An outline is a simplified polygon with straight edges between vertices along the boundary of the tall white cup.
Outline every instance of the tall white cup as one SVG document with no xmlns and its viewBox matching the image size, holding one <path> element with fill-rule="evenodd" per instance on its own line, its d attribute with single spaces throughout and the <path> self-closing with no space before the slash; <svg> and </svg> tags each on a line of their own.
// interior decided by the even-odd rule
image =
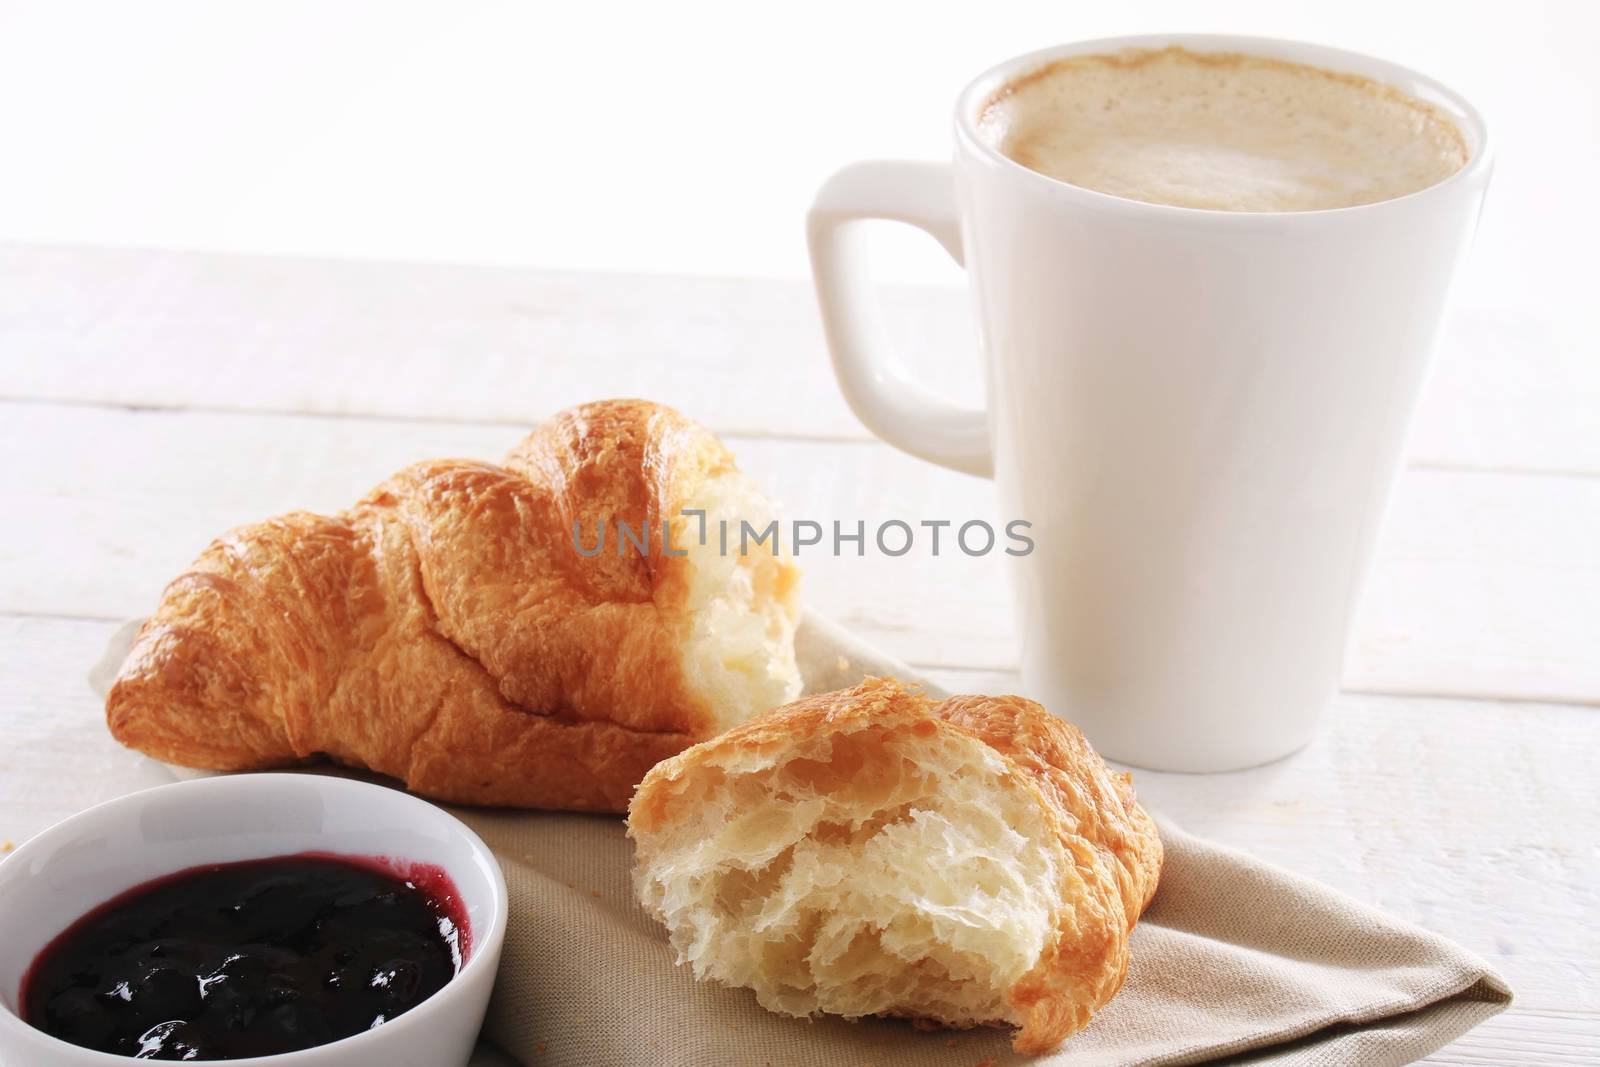
<svg viewBox="0 0 1600 1067">
<path fill-rule="evenodd" d="M 1220 771 L 1268 762 L 1305 745 L 1337 687 L 1353 604 L 1366 573 L 1454 271 L 1474 228 L 1491 168 L 1485 123 L 1465 100 L 1436 82 L 1394 64 L 1326 47 L 1241 36 L 1175 35 L 1098 40 L 1041 51 L 997 66 L 970 84 L 956 105 L 954 165 L 872 161 L 845 168 L 823 186 L 807 219 L 814 279 L 836 373 L 852 409 L 883 440 L 930 461 L 997 480 L 1003 517 L 1030 519 L 1036 550 L 1012 562 L 1024 691 L 1077 723 L 1108 757 L 1157 770 Z M 1383 202 L 1339 210 L 1234 214 L 1135 202 L 1062 183 L 1014 163 L 977 135 L 977 112 L 1001 85 L 1060 56 L 1174 45 L 1197 51 L 1244 52 L 1368 76 L 1439 106 L 1457 121 L 1471 149 L 1467 166 L 1435 187 Z M 887 348 L 868 285 L 858 223 L 872 218 L 903 221 L 929 232 L 968 270 L 987 359 L 987 410 L 955 407 L 910 379 Z"/>
</svg>

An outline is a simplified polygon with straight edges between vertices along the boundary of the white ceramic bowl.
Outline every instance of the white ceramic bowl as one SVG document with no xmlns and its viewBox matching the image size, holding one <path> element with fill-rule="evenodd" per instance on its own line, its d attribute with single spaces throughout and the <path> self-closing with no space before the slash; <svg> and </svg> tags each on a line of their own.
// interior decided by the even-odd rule
<svg viewBox="0 0 1600 1067">
<path fill-rule="evenodd" d="M 458 888 L 470 930 L 470 953 L 460 972 L 433 996 L 383 1026 L 352 1037 L 292 1053 L 221 1062 L 278 1067 L 460 1067 L 469 1061 L 490 995 L 507 923 L 507 895 L 503 875 L 491 852 L 473 832 L 444 810 L 396 789 L 314 774 L 247 774 L 187 781 L 131 794 L 77 814 L 28 841 L 0 863 L 0 1064 L 13 1067 L 119 1067 L 135 1060 L 69 1044 L 32 1027 L 20 1019 L 20 984 L 29 964 L 52 938 L 90 909 L 125 890 L 162 875 L 201 865 L 316 851 L 359 856 L 381 856 L 442 867 Z"/>
</svg>

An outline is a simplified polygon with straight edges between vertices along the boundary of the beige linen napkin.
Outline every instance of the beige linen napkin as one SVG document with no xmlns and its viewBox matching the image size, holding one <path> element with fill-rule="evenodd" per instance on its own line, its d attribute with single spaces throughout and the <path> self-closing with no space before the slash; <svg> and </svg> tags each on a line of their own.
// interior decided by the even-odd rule
<svg viewBox="0 0 1600 1067">
<path fill-rule="evenodd" d="M 620 817 L 458 809 L 453 811 L 482 835 L 502 863 L 511 897 L 511 918 L 485 1034 L 525 1067 L 976 1067 L 982 1065 L 1188 1064 L 1220 1059 L 1284 1065 L 1398 1065 L 1425 1056 L 1510 1004 L 1510 989 L 1485 963 L 1453 944 L 1312 882 L 1190 835 L 1161 820 L 1166 859 L 1157 896 L 1132 935 L 1132 966 L 1119 996 L 1054 1054 L 1032 1058 L 1012 1054 L 1007 1031 L 923 1032 L 897 1020 L 787 1019 L 762 1010 L 749 992 L 695 982 L 686 968 L 676 966 L 664 933 L 633 900 L 630 849 Z M 826 620 L 808 614 L 796 643 L 809 692 L 840 688 L 872 673 L 919 681 L 908 667 L 882 656 Z M 102 696 L 131 642 L 132 626 L 118 633 L 90 680 Z"/>
</svg>

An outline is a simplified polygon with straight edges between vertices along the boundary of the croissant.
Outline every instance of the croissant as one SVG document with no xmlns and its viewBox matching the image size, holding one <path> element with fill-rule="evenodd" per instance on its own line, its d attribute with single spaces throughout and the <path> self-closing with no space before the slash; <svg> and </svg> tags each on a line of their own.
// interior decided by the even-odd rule
<svg viewBox="0 0 1600 1067">
<path fill-rule="evenodd" d="M 644 907 L 665 924 L 677 953 L 699 977 L 753 989 L 762 1006 L 783 1014 L 896 1015 L 945 1026 L 1014 1025 L 1017 1052 L 1047 1052 L 1085 1024 L 1120 989 L 1129 963 L 1129 933 L 1156 890 L 1163 850 L 1154 823 L 1136 801 L 1129 775 L 1110 771 L 1078 730 L 1022 697 L 959 696 L 934 704 L 892 680 L 870 679 L 855 688 L 803 699 L 731 729 L 660 764 L 644 778 L 629 809 L 629 832 L 636 845 L 636 885 Z"/>
<path fill-rule="evenodd" d="M 765 527 L 772 509 L 713 434 L 671 409 L 640 400 L 590 403 L 556 415 L 514 448 L 501 466 L 462 460 L 427 461 L 400 471 L 347 511 L 329 516 L 297 512 L 233 530 L 210 545 L 188 571 L 169 584 L 107 694 L 107 725 L 119 741 L 170 763 L 224 770 L 261 769 L 322 757 L 400 778 L 415 792 L 452 802 L 595 811 L 623 811 L 636 784 L 656 762 L 799 693 L 792 638 L 798 618 L 797 569 L 773 544 L 725 554 L 715 531 L 719 520 Z"/>
</svg>

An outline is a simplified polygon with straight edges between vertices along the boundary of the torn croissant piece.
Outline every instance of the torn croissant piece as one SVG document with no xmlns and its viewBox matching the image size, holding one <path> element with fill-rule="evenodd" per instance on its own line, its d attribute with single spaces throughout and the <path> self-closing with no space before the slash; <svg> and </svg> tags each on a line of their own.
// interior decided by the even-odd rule
<svg viewBox="0 0 1600 1067">
<path fill-rule="evenodd" d="M 451 802 L 618 812 L 654 763 L 798 694 L 793 636 L 798 617 L 797 568 L 771 546 L 726 554 L 702 524 L 771 521 L 771 508 L 713 434 L 669 408 L 637 400 L 585 404 L 555 416 L 514 449 L 501 466 L 452 459 L 421 463 L 399 472 L 348 511 L 329 516 L 298 512 L 230 531 L 167 588 L 156 612 L 144 625 L 107 698 L 108 725 L 117 739 L 160 759 L 189 766 L 227 770 L 269 768 L 320 756 L 401 778 L 415 792 Z M 648 553 L 636 550 L 646 525 Z"/>
<path fill-rule="evenodd" d="M 664 761 L 646 776 L 630 807 L 629 831 L 636 844 L 636 884 L 644 906 L 665 924 L 678 955 L 699 977 L 753 989 L 762 1006 L 782 1014 L 894 1015 L 952 1027 L 1013 1025 L 1017 1052 L 1047 1052 L 1082 1027 L 1121 987 L 1129 963 L 1129 933 L 1156 890 L 1163 850 L 1153 822 L 1136 802 L 1129 775 L 1110 771 L 1077 729 L 1019 697 L 958 696 L 935 704 L 892 680 L 871 679 L 854 688 L 802 699 Z"/>
</svg>

